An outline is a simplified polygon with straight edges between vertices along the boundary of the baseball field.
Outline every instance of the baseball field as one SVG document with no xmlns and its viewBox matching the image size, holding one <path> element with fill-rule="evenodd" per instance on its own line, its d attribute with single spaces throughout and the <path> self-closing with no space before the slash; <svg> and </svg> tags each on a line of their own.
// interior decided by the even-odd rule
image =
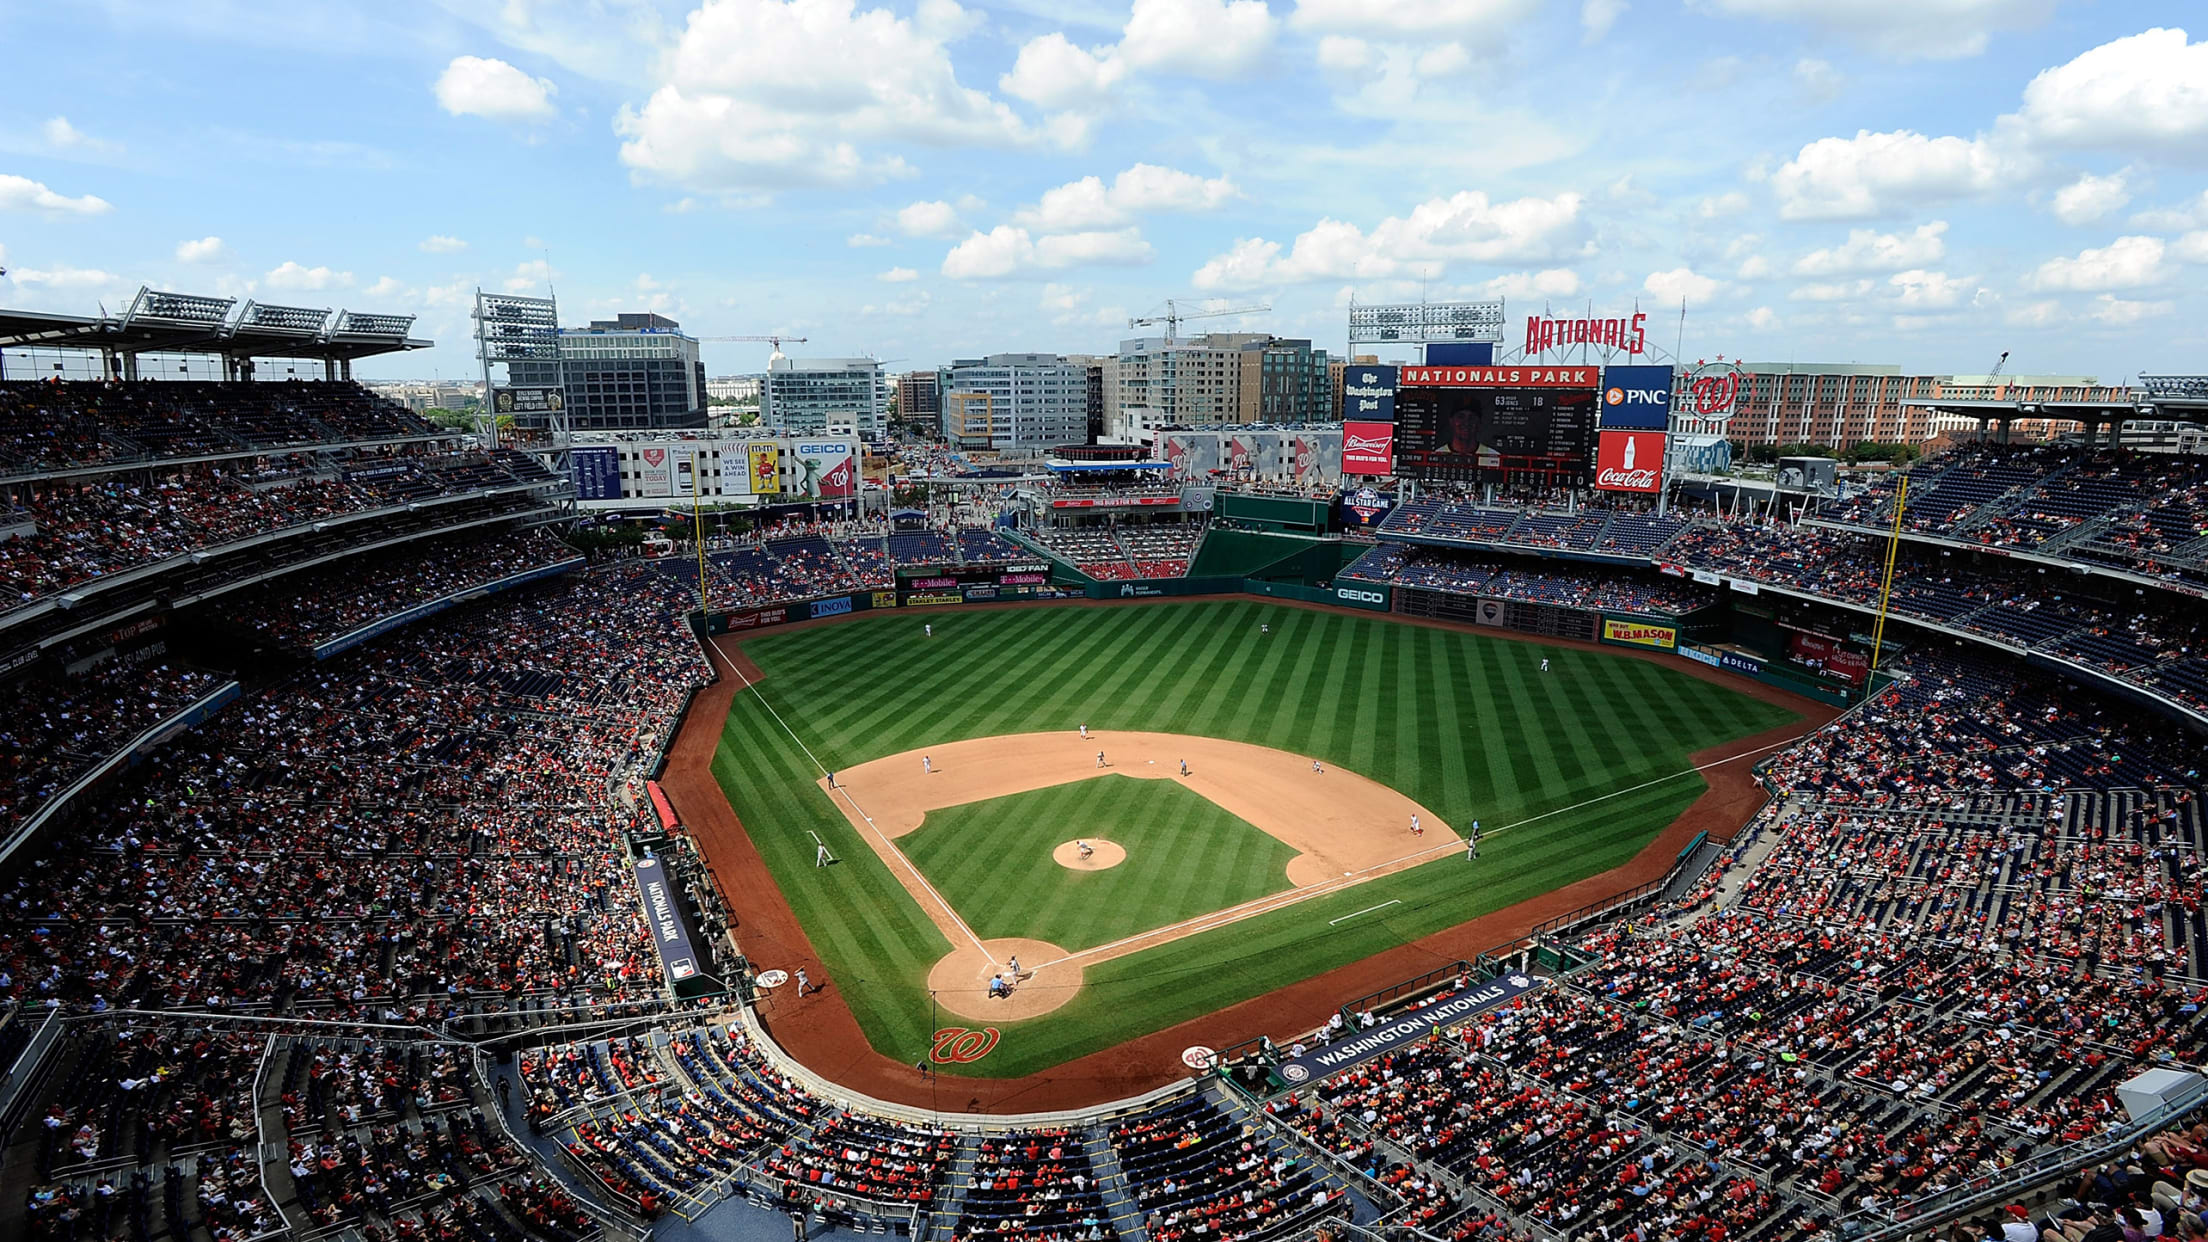
<svg viewBox="0 0 2208 1242">
<path fill-rule="evenodd" d="M 887 612 L 751 639 L 711 769 L 836 990 L 877 1052 L 909 1066 L 947 1022 L 1002 1031 L 989 1055 L 941 1071 L 983 1077 L 1024 1076 L 1381 952 L 1611 869 L 1633 857 L 1706 788 L 1689 755 L 1795 722 L 1794 712 L 1658 661 L 1237 598 L 1136 606 Z M 1480 824 L 1476 861 L 1464 840 Z"/>
</svg>

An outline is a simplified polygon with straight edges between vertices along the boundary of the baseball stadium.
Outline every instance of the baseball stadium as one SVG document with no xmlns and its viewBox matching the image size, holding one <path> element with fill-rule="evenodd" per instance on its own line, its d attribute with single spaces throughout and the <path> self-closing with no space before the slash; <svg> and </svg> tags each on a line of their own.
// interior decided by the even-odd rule
<svg viewBox="0 0 2208 1242">
<path fill-rule="evenodd" d="M 127 315 L 0 311 L 6 360 L 77 350 L 100 376 L 0 380 L 7 762 L 0 790 L 0 1237 L 145 1242 L 683 1242 L 870 1235 L 930 1242 L 1874 1242 L 2082 1238 L 2117 1211 L 2142 1237 L 2186 1237 L 2208 1191 L 2208 836 L 2200 761 L 2208 728 L 2208 458 L 2123 448 L 2125 422 L 2198 416 L 2203 383 L 2171 376 L 2059 413 L 2067 432 L 2024 437 L 2037 406 L 1974 400 L 1941 412 L 1977 426 L 1902 469 L 1802 455 L 1761 473 L 1717 461 L 1743 371 L 1590 354 L 1604 325 L 1513 356 L 1433 342 L 1419 365 L 1352 367 L 1341 424 L 1182 429 L 1001 460 L 924 440 L 574 432 L 559 389 L 503 387 L 492 432 L 435 422 L 352 379 L 355 360 L 422 348 L 407 317 L 339 312 L 304 329 L 275 308 L 145 289 Z M 478 295 L 485 371 L 560 322 L 549 300 Z M 213 355 L 225 378 L 152 379 L 161 358 Z M 252 380 L 251 359 L 303 359 L 322 379 Z"/>
</svg>

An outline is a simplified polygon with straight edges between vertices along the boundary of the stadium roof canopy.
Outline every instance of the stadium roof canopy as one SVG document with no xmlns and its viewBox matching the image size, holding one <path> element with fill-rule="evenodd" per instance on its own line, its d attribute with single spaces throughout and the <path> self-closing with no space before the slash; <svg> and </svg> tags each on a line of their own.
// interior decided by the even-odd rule
<svg viewBox="0 0 2208 1242">
<path fill-rule="evenodd" d="M 142 288 L 122 315 L 78 316 L 0 309 L 0 349 L 28 347 L 89 350 L 122 356 L 150 353 L 213 354 L 231 358 L 280 357 L 346 362 L 363 357 L 428 348 L 433 342 L 408 336 L 415 316 L 286 306 Z"/>
<path fill-rule="evenodd" d="M 2047 401 L 1931 398 L 1903 398 L 1902 405 L 2002 422 L 2017 419 L 2059 419 L 2094 425 L 2115 421 L 2131 421 L 2142 417 L 2140 402 L 2131 399 L 2106 401 L 2066 400 Z"/>
</svg>

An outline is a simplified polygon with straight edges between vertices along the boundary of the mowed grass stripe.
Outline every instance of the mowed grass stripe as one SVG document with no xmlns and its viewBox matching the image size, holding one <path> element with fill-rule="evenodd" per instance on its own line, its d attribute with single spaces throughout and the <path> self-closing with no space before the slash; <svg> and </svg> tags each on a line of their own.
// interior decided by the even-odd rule
<svg viewBox="0 0 2208 1242">
<path fill-rule="evenodd" d="M 1170 780 L 1108 776 L 931 812 L 919 830 L 899 838 L 899 845 L 983 937 L 1037 937 L 1071 950 L 1092 947 L 1290 888 L 1285 869 L 1295 851 Z M 1084 837 L 1106 837 L 1126 848 L 1127 859 L 1117 867 L 1095 872 L 1072 871 L 1052 860 L 1055 846 Z"/>
<path fill-rule="evenodd" d="M 1786 722 L 1791 713 L 1654 663 L 1396 623 L 1381 617 L 1296 609 L 1240 598 L 1091 609 L 942 610 L 924 616 L 938 628 L 933 641 L 921 635 L 922 617 L 886 612 L 820 628 L 746 639 L 746 650 L 768 675 L 762 689 L 797 733 L 834 766 L 968 737 L 1071 728 L 1163 728 L 1319 755 L 1395 787 L 1460 826 L 1477 817 L 1489 828 L 1683 769 L 1691 752 Z M 846 996 L 877 1048 L 908 1060 L 924 1049 L 929 1028 L 924 976 L 949 945 L 816 787 L 802 752 L 749 694 L 737 696 L 714 770 L 833 975 L 853 987 Z M 1187 1003 L 1215 1009 L 1369 952 L 1384 939 L 1433 931 L 1475 915 L 1491 896 L 1544 892 L 1627 858 L 1690 800 L 1699 783 L 1690 777 L 1531 824 L 1523 848 L 1501 838 L 1485 888 L 1438 862 L 1288 911 L 1271 953 L 1245 954 L 1244 924 L 1171 949 L 1218 965 Z M 1156 1029 L 1185 1007 L 1161 974 L 1155 995 L 1090 1011 L 1087 1001 L 1011 1029 L 999 1051 L 966 1072 L 1013 1076 Z M 1183 903 L 1223 877 L 1248 881 L 1252 859 L 1231 836 L 1190 843 L 1155 891 Z M 991 904 L 1067 919 L 1068 935 L 1098 935 L 1088 905 L 1060 876 L 1040 889 L 994 888 Z M 1369 929 L 1310 939 L 1312 925 L 1395 896 L 1402 901 Z M 1626 738 L 1601 703 L 1612 692 L 1639 696 L 1658 729 Z M 1530 694 L 1524 683 L 1544 652 L 1572 657 L 1552 668 L 1553 694 Z M 1140 980 L 1154 950 L 1097 969 L 1104 979 Z M 809 831 L 829 842 L 844 862 L 815 874 Z M 1139 817 L 1116 812 L 1115 835 Z"/>
</svg>

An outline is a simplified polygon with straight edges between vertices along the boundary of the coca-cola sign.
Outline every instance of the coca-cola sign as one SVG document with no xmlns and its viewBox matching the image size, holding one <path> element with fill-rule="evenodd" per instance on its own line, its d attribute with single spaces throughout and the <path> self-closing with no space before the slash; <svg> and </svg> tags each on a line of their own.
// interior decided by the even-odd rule
<svg viewBox="0 0 2208 1242">
<path fill-rule="evenodd" d="M 1652 431 L 1603 431 L 1599 436 L 1595 485 L 1596 489 L 1650 493 L 1661 489 L 1665 433 Z"/>
</svg>

